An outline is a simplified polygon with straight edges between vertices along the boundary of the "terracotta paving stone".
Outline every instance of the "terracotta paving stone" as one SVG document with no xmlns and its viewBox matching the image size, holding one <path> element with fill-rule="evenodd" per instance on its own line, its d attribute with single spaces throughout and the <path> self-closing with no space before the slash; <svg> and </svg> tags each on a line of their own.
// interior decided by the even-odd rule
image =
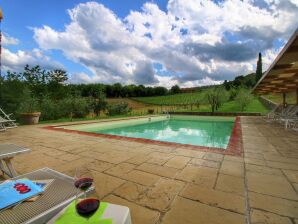
<svg viewBox="0 0 298 224">
<path fill-rule="evenodd" d="M 135 165 L 128 163 L 121 163 L 103 172 L 113 176 L 122 177 L 126 174 L 134 169 L 136 165 Z"/>
<path fill-rule="evenodd" d="M 134 164 L 139 165 L 145 162 L 150 158 L 145 155 L 137 155 L 139 156 L 132 157 L 131 159 L 124 161 L 126 162 Z"/>
<path fill-rule="evenodd" d="M 184 223 L 191 224 L 207 223 L 218 224 L 244 224 L 245 222 L 244 216 L 236 213 L 230 212 L 229 211 L 210 206 L 197 202 L 188 199 L 177 197 L 173 203 L 170 211 L 166 213 L 162 220 L 161 224 L 180 224 Z"/>
<path fill-rule="evenodd" d="M 194 158 L 189 162 L 193 165 L 200 166 L 204 166 L 213 168 L 217 168 L 217 170 L 220 166 L 220 162 L 213 161 L 209 160 Z"/>
<path fill-rule="evenodd" d="M 226 155 L 224 156 L 224 160 L 232 161 L 237 162 L 243 162 L 243 160 L 244 162 L 243 157 L 236 156 Z"/>
<path fill-rule="evenodd" d="M 298 218 L 298 202 L 285 199 L 278 198 L 261 194 L 251 192 L 248 193 L 249 203 L 252 208 L 254 208 L 267 211 L 273 213 L 283 216 Z"/>
<path fill-rule="evenodd" d="M 183 169 L 187 164 L 190 160 L 190 158 L 189 157 L 181 156 L 174 156 L 174 157 L 169 160 L 169 161 L 165 163 L 165 166 L 172 167 L 178 169 Z"/>
<path fill-rule="evenodd" d="M 50 148 L 46 148 L 48 149 L 44 150 L 44 154 L 54 157 L 55 157 L 65 154 L 65 152 L 60 150 Z"/>
<path fill-rule="evenodd" d="M 265 160 L 252 158 L 245 158 L 244 160 L 246 164 L 251 164 L 263 166 L 266 166 L 266 164 Z"/>
<path fill-rule="evenodd" d="M 213 186 L 215 183 L 217 175 L 217 170 L 212 168 L 204 167 L 200 167 L 188 165 L 182 171 L 177 174 L 176 179 L 184 181 L 189 182 L 207 187 L 213 187 Z"/>
<path fill-rule="evenodd" d="M 116 195 L 131 201 L 135 201 L 135 202 L 139 201 L 140 198 L 143 197 L 146 192 L 147 191 L 151 188 L 147 186 L 145 186 L 128 181 L 121 186 L 112 193 Z"/>
<path fill-rule="evenodd" d="M 203 158 L 209 160 L 220 162 L 223 160 L 224 156 L 220 154 L 207 152 L 204 156 Z"/>
<path fill-rule="evenodd" d="M 97 196 L 101 199 L 107 195 L 111 193 L 117 188 L 122 185 L 125 181 L 121 179 L 108 175 L 98 172 L 92 171 L 91 173 L 94 180 L 95 189 Z"/>
<path fill-rule="evenodd" d="M 103 199 L 103 201 L 109 202 L 115 204 L 117 204 L 129 207 L 131 214 L 132 219 L 132 223 L 141 224 L 157 224 L 160 216 L 160 213 L 136 204 L 128 201 L 119 197 L 113 195 L 109 195 L 109 196 Z"/>
<path fill-rule="evenodd" d="M 122 177 L 124 179 L 147 186 L 151 186 L 155 184 L 160 178 L 159 176 L 152 174 L 137 170 L 134 170 L 130 172 Z"/>
<path fill-rule="evenodd" d="M 92 164 L 92 160 L 84 159 L 80 159 L 74 162 L 65 162 L 58 164 L 55 168 L 55 170 L 59 171 L 65 174 L 73 177 L 76 175 L 81 175 L 85 173 L 88 173 L 92 167 L 92 166 L 88 164 Z"/>
<path fill-rule="evenodd" d="M 251 224 L 288 224 L 292 224 L 291 220 L 289 218 L 280 216 L 275 214 L 258 210 L 252 209 L 251 214 Z"/>
<path fill-rule="evenodd" d="M 239 177 L 243 177 L 244 175 L 244 168 L 243 163 L 231 161 L 224 160 L 220 169 L 220 173 L 230 175 Z"/>
<path fill-rule="evenodd" d="M 232 193 L 243 196 L 244 194 L 244 179 L 240 177 L 237 177 L 223 174 L 219 174 L 218 177 L 216 184 L 215 189 L 218 190 L 226 192 Z"/>
<path fill-rule="evenodd" d="M 273 161 L 282 162 L 289 163 L 298 164 L 298 159 L 294 158 L 285 157 L 281 156 L 272 155 L 268 154 L 264 154 L 265 161 L 266 160 Z"/>
<path fill-rule="evenodd" d="M 262 166 L 251 164 L 246 164 L 246 171 L 249 172 L 254 172 L 267 174 L 274 175 L 283 175 L 280 169 L 272 168 L 266 166 Z"/>
<path fill-rule="evenodd" d="M 298 184 L 294 183 L 293 184 L 293 185 L 296 190 L 297 193 L 298 191 Z"/>
<path fill-rule="evenodd" d="M 286 163 L 280 162 L 266 161 L 267 166 L 275 168 L 287 169 L 292 170 L 298 170 L 298 164 Z"/>
<path fill-rule="evenodd" d="M 202 158 L 203 158 L 203 156 L 207 153 L 205 152 L 194 150 L 182 148 L 176 148 L 175 150 L 175 154 L 178 155 L 189 157 Z"/>
<path fill-rule="evenodd" d="M 131 157 L 123 152 L 117 151 L 112 151 L 114 152 L 98 153 L 94 153 L 90 155 L 90 158 L 95 158 L 95 159 L 111 163 L 116 164 L 118 164 L 130 158 Z"/>
<path fill-rule="evenodd" d="M 139 199 L 140 204 L 144 205 L 148 207 L 156 209 L 162 211 L 167 211 L 172 201 L 182 188 L 184 185 L 184 183 L 180 181 L 162 178 L 156 184 L 153 188 L 148 191 L 147 191 L 145 195 Z"/>
<path fill-rule="evenodd" d="M 173 178 L 176 174 L 178 170 L 179 169 L 171 168 L 173 167 L 162 166 L 148 163 L 144 163 L 137 167 L 136 168 L 136 169 L 150 173 L 161 176 L 166 177 Z"/>
<path fill-rule="evenodd" d="M 298 196 L 297 194 L 284 176 L 271 175 L 259 173 L 255 173 L 249 172 L 247 175 L 248 186 L 248 190 L 251 191 L 259 193 L 266 194 L 273 196 L 290 199 L 291 200 L 298 200 Z"/>
<path fill-rule="evenodd" d="M 60 154 L 59 159 L 70 162 L 74 160 L 80 159 L 81 157 L 80 156 L 68 153 L 66 154 L 61 155 Z"/>
<path fill-rule="evenodd" d="M 283 170 L 283 171 L 289 180 L 292 182 L 298 183 L 298 171 L 290 170 Z"/>
<path fill-rule="evenodd" d="M 151 158 L 146 162 L 149 163 L 155 164 L 159 165 L 163 165 L 164 164 L 174 156 L 175 155 L 173 155 L 166 153 L 156 152 L 154 152 L 148 155 Z"/>
<path fill-rule="evenodd" d="M 94 170 L 100 172 L 104 171 L 114 166 L 115 165 L 107 162 L 96 160 L 92 160 L 94 161 L 90 162 L 90 164 L 85 164 L 87 165 L 89 169 Z"/>
<path fill-rule="evenodd" d="M 257 153 L 245 152 L 244 154 L 245 158 L 250 158 L 259 159 L 263 160 L 264 158 L 263 154 L 261 153 Z"/>
<path fill-rule="evenodd" d="M 197 185 L 192 184 L 188 184 L 184 189 L 179 195 L 186 198 L 193 200 L 195 200 L 208 205 L 225 209 L 239 213 L 244 213 L 245 208 L 244 197 L 239 196 L 235 194 L 229 193 L 224 192 L 202 187 Z"/>
<path fill-rule="evenodd" d="M 155 185 L 151 187 L 145 187 L 131 182 L 127 182 L 115 191 L 114 194 L 126 199 L 132 201 L 136 202 L 138 204 L 155 209 L 161 211 L 166 211 L 174 198 L 177 195 L 184 185 L 184 183 L 180 181 L 162 178 Z"/>
</svg>

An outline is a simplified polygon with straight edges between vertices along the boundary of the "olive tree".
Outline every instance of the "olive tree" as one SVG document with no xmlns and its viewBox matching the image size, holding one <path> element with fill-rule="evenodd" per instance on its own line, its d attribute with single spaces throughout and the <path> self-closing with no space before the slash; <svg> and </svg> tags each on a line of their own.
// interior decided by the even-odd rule
<svg viewBox="0 0 298 224">
<path fill-rule="evenodd" d="M 228 97 L 228 92 L 222 87 L 216 86 L 218 87 L 209 88 L 211 89 L 207 90 L 205 97 L 205 101 L 206 99 L 209 105 L 210 104 L 212 110 L 212 114 L 213 113 L 219 109 L 223 104 L 224 103 L 227 101 Z"/>
<path fill-rule="evenodd" d="M 241 111 L 245 111 L 243 110 L 252 102 L 253 98 L 253 97 L 249 90 L 244 88 L 240 88 L 242 89 L 239 89 L 238 93 L 235 99 L 235 100 L 237 104 L 240 108 Z"/>
</svg>

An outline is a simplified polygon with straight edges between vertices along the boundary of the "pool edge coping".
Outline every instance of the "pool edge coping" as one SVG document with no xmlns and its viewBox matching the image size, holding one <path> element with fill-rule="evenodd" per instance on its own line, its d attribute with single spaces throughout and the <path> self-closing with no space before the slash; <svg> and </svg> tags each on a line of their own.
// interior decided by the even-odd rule
<svg viewBox="0 0 298 224">
<path fill-rule="evenodd" d="M 53 125 L 41 127 L 43 129 L 58 131 L 66 133 L 71 133 L 83 135 L 87 136 L 100 137 L 127 141 L 158 145 L 163 146 L 170 146 L 184 148 L 188 149 L 208 152 L 212 152 L 226 155 L 239 156 L 243 156 L 243 144 L 241 124 L 240 116 L 236 116 L 234 124 L 227 148 L 226 149 L 214 147 L 200 146 L 172 142 L 168 142 L 150 139 L 121 136 L 116 135 L 96 133 L 66 129 L 60 127 L 63 126 L 69 126 L 67 125 Z M 107 121 L 100 121 L 103 122 L 109 122 Z M 122 120 L 128 120 L 127 118 Z M 69 124 L 74 125 L 76 124 Z M 118 119 L 121 120 L 123 119 Z"/>
</svg>

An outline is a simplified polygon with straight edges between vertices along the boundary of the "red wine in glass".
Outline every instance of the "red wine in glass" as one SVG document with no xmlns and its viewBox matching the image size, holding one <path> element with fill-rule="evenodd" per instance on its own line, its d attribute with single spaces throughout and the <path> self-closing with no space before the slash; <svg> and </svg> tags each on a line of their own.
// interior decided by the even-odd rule
<svg viewBox="0 0 298 224">
<path fill-rule="evenodd" d="M 74 184 L 76 188 L 78 188 L 84 191 L 85 191 L 92 185 L 93 181 L 93 179 L 92 178 L 88 178 L 84 177 L 85 178 L 80 178 L 76 180 Z"/>
<path fill-rule="evenodd" d="M 93 213 L 96 212 L 100 204 L 100 201 L 98 199 L 94 198 L 86 198 L 84 199 L 79 201 L 76 205 L 76 211 L 82 216 L 87 217 L 92 216 Z"/>
</svg>

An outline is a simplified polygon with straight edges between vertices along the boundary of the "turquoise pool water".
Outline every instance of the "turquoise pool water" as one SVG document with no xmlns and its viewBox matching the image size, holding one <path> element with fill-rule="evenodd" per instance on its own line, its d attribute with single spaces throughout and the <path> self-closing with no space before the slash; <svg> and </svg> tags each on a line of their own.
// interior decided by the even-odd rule
<svg viewBox="0 0 298 224">
<path fill-rule="evenodd" d="M 96 133 L 107 134 L 130 137 L 157 140 L 161 141 L 188 144 L 199 146 L 204 146 L 222 148 L 226 150 L 234 124 L 234 119 L 229 118 L 227 119 L 197 119 L 173 117 L 173 118 L 156 121 L 151 121 L 147 120 L 140 124 L 127 123 L 127 125 L 123 124 L 118 127 L 111 127 L 107 126 L 104 128 L 98 128 L 94 127 L 81 129 L 84 131 L 92 132 Z M 80 128 L 76 128 L 76 130 L 80 130 Z"/>
</svg>

